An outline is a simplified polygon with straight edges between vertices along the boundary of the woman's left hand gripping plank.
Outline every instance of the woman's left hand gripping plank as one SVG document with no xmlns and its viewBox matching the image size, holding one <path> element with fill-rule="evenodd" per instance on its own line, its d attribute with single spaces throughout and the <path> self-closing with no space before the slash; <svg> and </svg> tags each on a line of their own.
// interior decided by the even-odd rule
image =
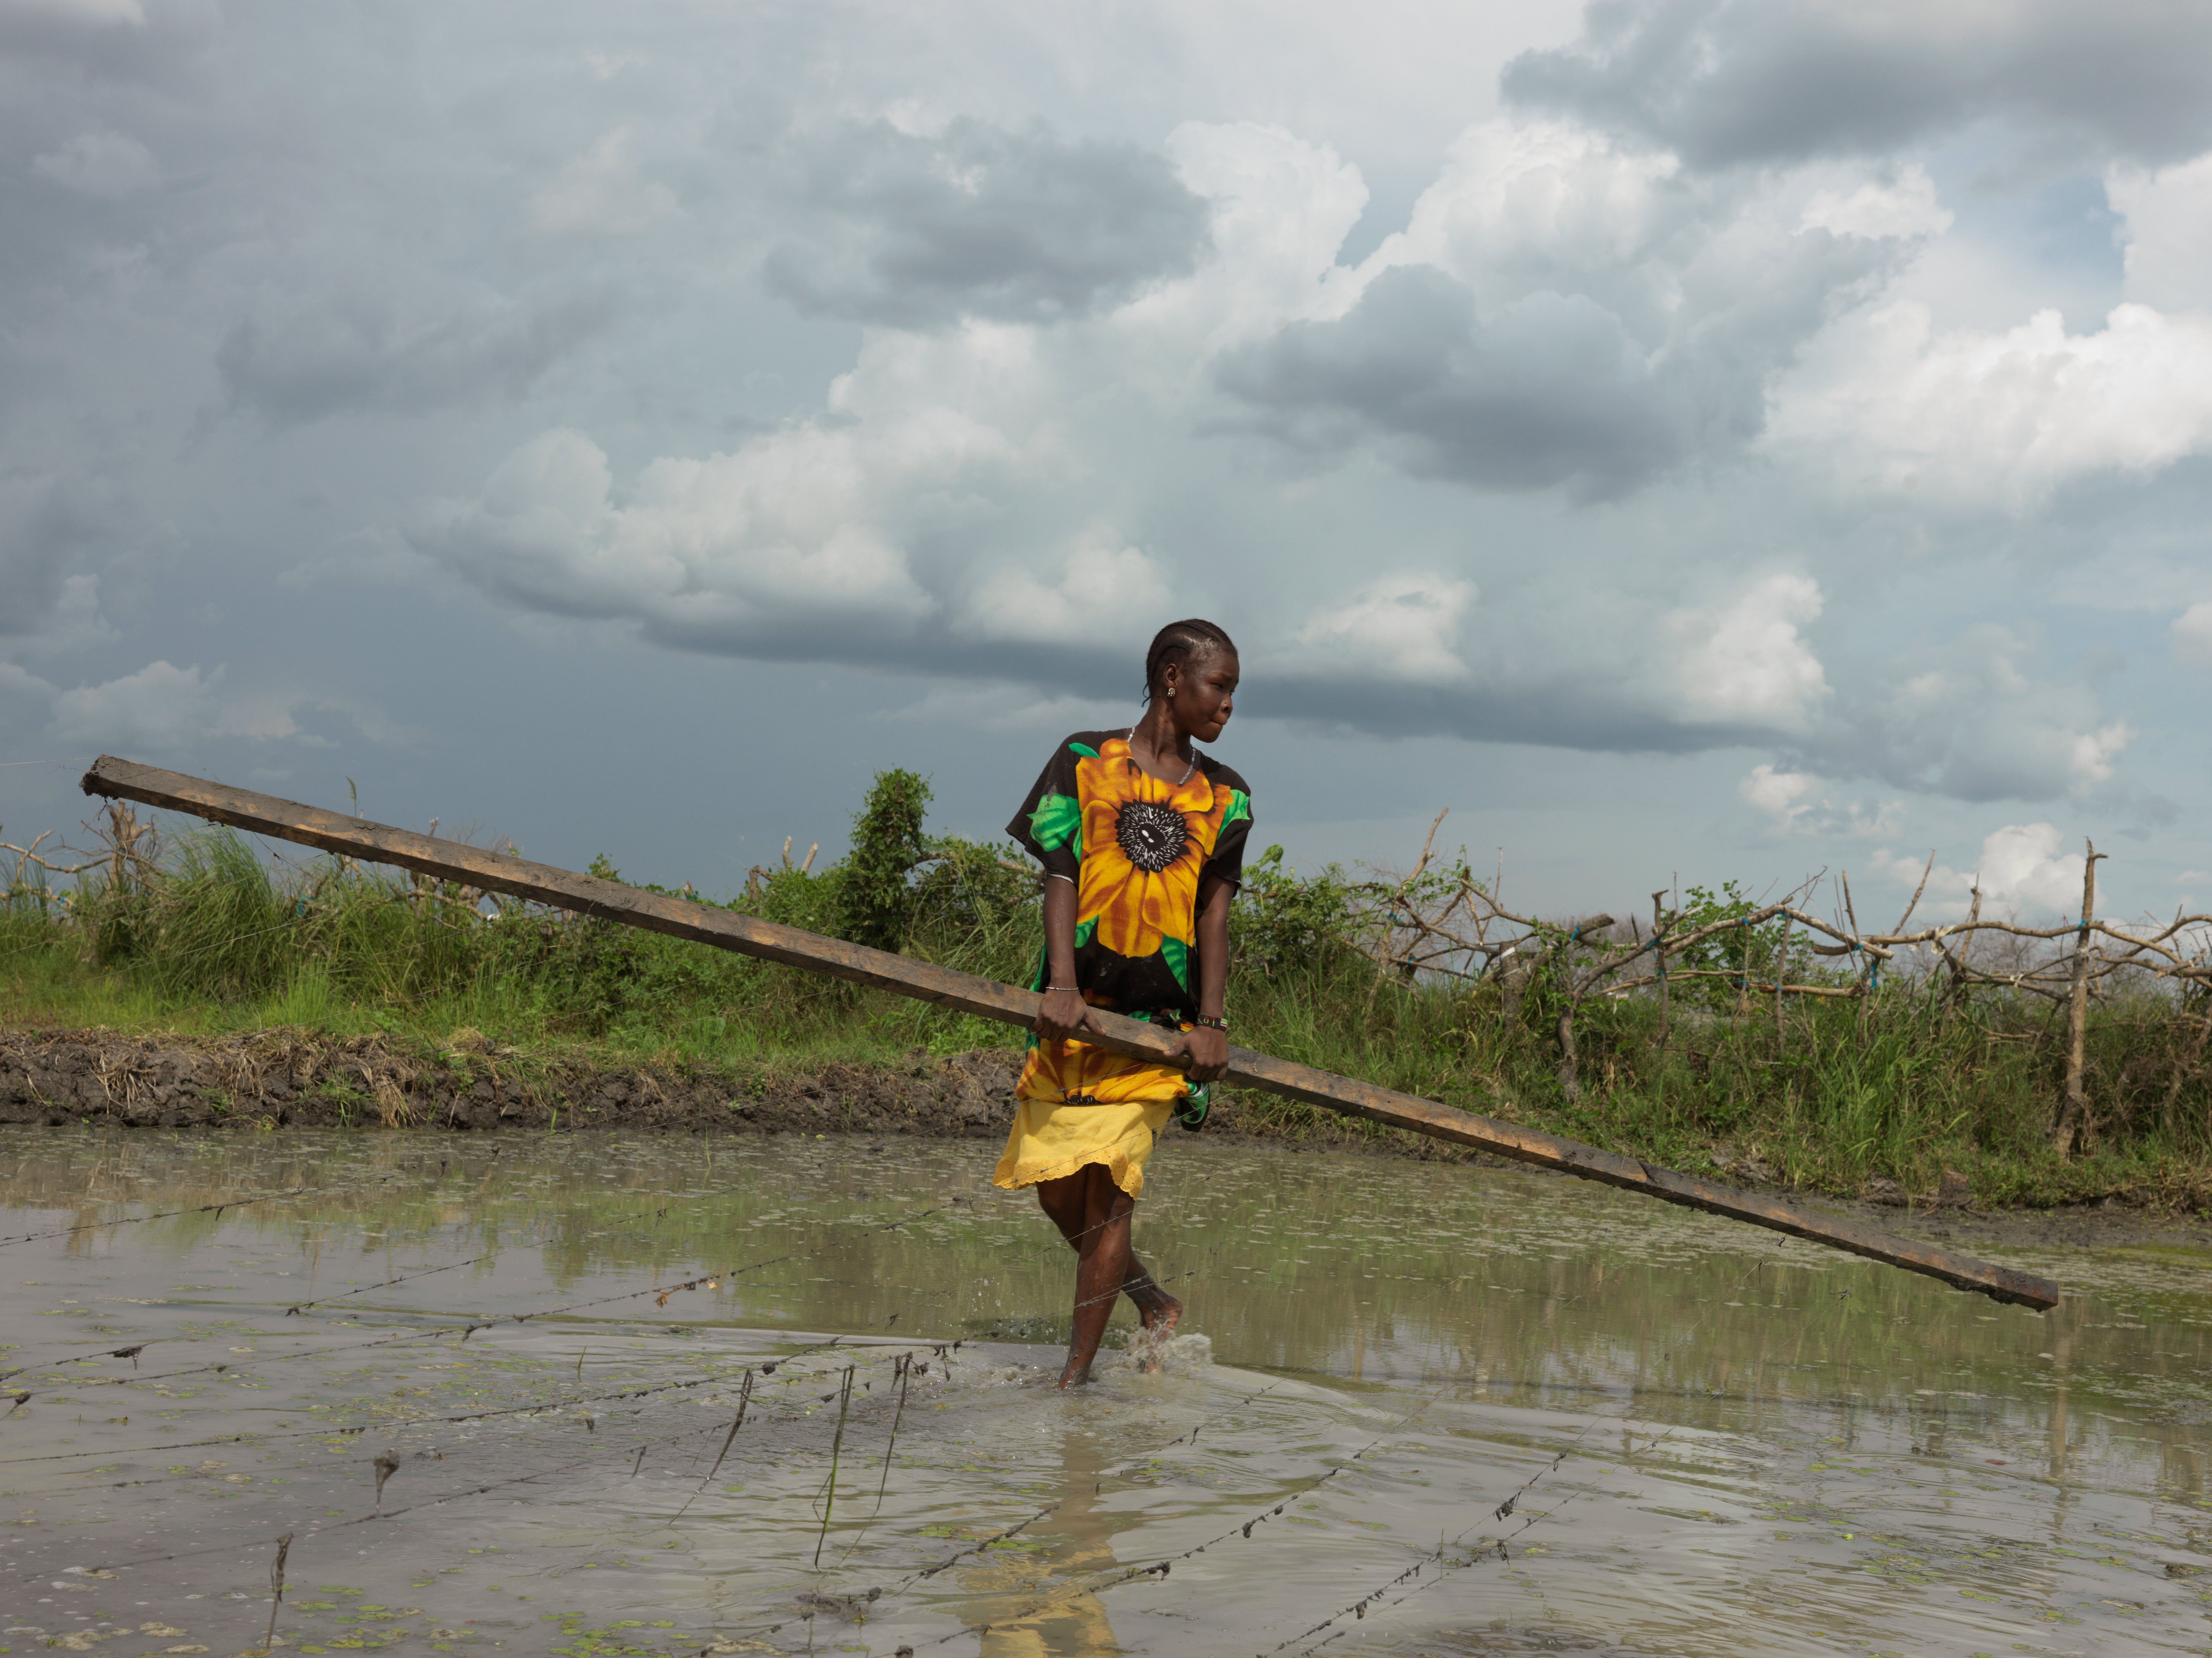
<svg viewBox="0 0 2212 1658">
<path fill-rule="evenodd" d="M 1200 1013 L 1218 1020 L 1224 1017 L 1229 954 L 1228 922 L 1236 888 L 1209 875 L 1200 886 L 1196 921 L 1198 996 Z M 1182 1066 L 1193 1081 L 1204 1084 L 1217 1081 L 1227 1072 L 1229 1043 L 1224 1028 L 1200 1025 L 1182 1033 L 1167 1062 Z"/>
</svg>

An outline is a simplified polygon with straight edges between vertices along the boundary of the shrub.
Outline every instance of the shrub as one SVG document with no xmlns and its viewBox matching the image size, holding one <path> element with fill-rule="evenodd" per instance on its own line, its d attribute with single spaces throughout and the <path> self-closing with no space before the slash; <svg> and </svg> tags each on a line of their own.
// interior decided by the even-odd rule
<svg viewBox="0 0 2212 1658">
<path fill-rule="evenodd" d="M 853 942 L 893 952 L 902 948 L 914 911 L 913 873 L 930 850 L 923 836 L 923 820 L 932 792 L 927 781 L 910 771 L 894 769 L 878 774 L 860 811 L 855 815 L 850 850 L 834 876 L 842 937 Z"/>
</svg>

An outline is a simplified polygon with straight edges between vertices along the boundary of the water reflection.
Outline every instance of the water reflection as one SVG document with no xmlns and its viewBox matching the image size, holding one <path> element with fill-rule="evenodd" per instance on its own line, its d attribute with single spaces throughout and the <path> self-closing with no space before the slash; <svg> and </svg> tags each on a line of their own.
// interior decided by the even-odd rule
<svg viewBox="0 0 2212 1658">
<path fill-rule="evenodd" d="M 287 1611 L 300 1649 L 501 1641 L 515 1650 L 895 1650 L 902 1643 L 991 1654 L 1266 1650 L 1308 1631 L 1338 1652 L 1870 1650 L 2198 1649 L 2204 1643 L 2212 1277 L 2194 1251 L 2008 1252 L 2078 1293 L 2040 1317 L 1868 1263 L 1589 1187 L 1540 1176 L 1180 1143 L 1156 1163 L 1139 1223 L 1145 1250 L 1206 1338 L 1163 1377 L 1115 1371 L 1087 1399 L 1034 1387 L 1066 1315 L 1068 1255 L 1030 1202 L 988 1187 L 987 1149 L 960 1144 L 308 1133 L 222 1138 L 0 1130 L 0 1366 L 30 1398 L 1 1422 L 0 1565 L 32 1587 L 18 1639 L 117 1641 L 151 1614 L 233 1651 L 266 1625 L 264 1537 L 295 1529 L 296 1570 L 337 1585 Z M 890 1362 L 911 1343 L 933 1368 L 893 1438 Z M 858 1367 L 845 1448 L 872 1471 L 830 1473 L 838 1374 Z M 747 1426 L 709 1479 L 748 1365 L 757 1372 Z M 396 1520 L 369 1515 L 373 1459 L 390 1449 Z M 924 1578 L 916 1573 L 1044 1510 L 1013 1537 Z M 1128 1568 L 1174 1556 L 1172 1576 L 1127 1578 Z M 66 1569 L 137 1560 L 112 1580 Z"/>
<path fill-rule="evenodd" d="M 963 1622 L 986 1629 L 979 1644 L 982 1658 L 1088 1658 L 1089 1655 L 1119 1653 L 1107 1609 L 1096 1593 L 1085 1588 L 1054 1594 L 1054 1584 L 1113 1572 L 1119 1564 L 1111 1539 L 1140 1523 L 1139 1515 L 1108 1514 L 1098 1494 L 1107 1464 L 1091 1433 L 1073 1432 L 1061 1436 L 1060 1451 L 1062 1504 L 1051 1518 L 1023 1533 L 1036 1546 L 1034 1555 L 1024 1547 L 1006 1551 L 968 1573 L 967 1586 L 978 1594 L 960 1610 Z"/>
</svg>

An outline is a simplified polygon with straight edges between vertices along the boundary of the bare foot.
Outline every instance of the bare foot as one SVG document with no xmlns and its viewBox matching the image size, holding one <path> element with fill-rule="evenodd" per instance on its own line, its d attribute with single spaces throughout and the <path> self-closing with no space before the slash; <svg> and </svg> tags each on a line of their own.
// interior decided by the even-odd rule
<svg viewBox="0 0 2212 1658">
<path fill-rule="evenodd" d="M 1161 1354 L 1178 1323 L 1183 1309 L 1180 1302 L 1154 1286 L 1139 1307 L 1142 1331 L 1129 1345 L 1137 1370 L 1146 1374 L 1156 1373 L 1162 1369 Z"/>
<path fill-rule="evenodd" d="M 1178 1325 L 1183 1306 L 1180 1301 L 1158 1291 L 1156 1302 L 1139 1309 L 1142 1327 L 1163 1342 Z"/>
</svg>

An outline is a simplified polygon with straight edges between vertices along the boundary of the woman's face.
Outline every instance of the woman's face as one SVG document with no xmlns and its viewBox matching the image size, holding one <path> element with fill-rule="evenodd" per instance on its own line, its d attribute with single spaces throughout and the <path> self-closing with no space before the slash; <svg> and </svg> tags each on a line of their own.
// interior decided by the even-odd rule
<svg viewBox="0 0 2212 1658">
<path fill-rule="evenodd" d="M 1206 744 L 1216 740 L 1233 713 L 1234 696 L 1241 668 L 1236 653 L 1218 647 L 1191 656 L 1180 664 L 1170 664 L 1165 671 L 1166 689 L 1173 694 L 1169 705 L 1174 721 L 1193 739 Z"/>
</svg>

